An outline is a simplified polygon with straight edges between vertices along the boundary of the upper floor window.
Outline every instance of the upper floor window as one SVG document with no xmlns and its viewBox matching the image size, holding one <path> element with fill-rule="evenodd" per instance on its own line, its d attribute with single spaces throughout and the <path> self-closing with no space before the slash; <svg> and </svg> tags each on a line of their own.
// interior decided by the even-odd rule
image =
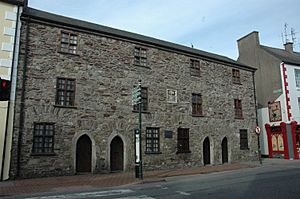
<svg viewBox="0 0 300 199">
<path fill-rule="evenodd" d="M 148 128 L 147 126 L 146 131 L 146 153 L 159 153 L 160 149 L 159 144 L 159 128 Z"/>
<path fill-rule="evenodd" d="M 240 149 L 243 150 L 247 150 L 248 148 L 248 134 L 246 129 L 241 129 L 240 132 Z"/>
<path fill-rule="evenodd" d="M 300 69 L 295 69 L 295 75 L 296 87 L 300 87 Z"/>
<path fill-rule="evenodd" d="M 199 60 L 191 59 L 190 62 L 190 70 L 191 76 L 196 76 L 200 77 L 200 62 Z"/>
<path fill-rule="evenodd" d="M 242 105 L 242 101 L 238 99 L 234 99 L 234 106 L 235 114 L 235 118 L 239 118 L 239 119 L 243 118 Z"/>
<path fill-rule="evenodd" d="M 142 87 L 141 94 L 142 99 L 141 100 L 141 111 L 143 112 L 147 112 L 148 110 L 148 89 L 146 87 Z M 133 107 L 134 112 L 135 111 L 139 111 L 139 104 L 135 105 Z"/>
<path fill-rule="evenodd" d="M 34 125 L 33 140 L 33 144 L 32 153 L 39 153 L 37 154 L 46 153 L 53 153 L 54 151 L 54 124 L 52 123 L 35 123 Z"/>
<path fill-rule="evenodd" d="M 192 94 L 192 115 L 195 116 L 202 116 L 202 98 L 201 94 Z"/>
<path fill-rule="evenodd" d="M 139 47 L 135 47 L 134 52 L 134 64 L 137 65 L 143 66 L 147 66 L 147 50 L 143 48 Z"/>
<path fill-rule="evenodd" d="M 57 78 L 57 85 L 56 90 L 57 88 L 56 97 L 56 105 L 67 106 L 74 106 L 75 98 L 75 79 L 61 78 Z"/>
<path fill-rule="evenodd" d="M 232 77 L 233 83 L 238 84 L 240 84 L 241 83 L 240 78 L 240 70 L 236 69 L 232 69 Z"/>
<path fill-rule="evenodd" d="M 190 152 L 189 147 L 189 129 L 187 128 L 178 128 L 177 141 L 177 153 L 186 153 Z"/>
<path fill-rule="evenodd" d="M 63 52 L 75 54 L 77 53 L 77 47 L 78 41 L 77 34 L 63 31 L 61 31 L 60 49 L 61 52 Z"/>
</svg>

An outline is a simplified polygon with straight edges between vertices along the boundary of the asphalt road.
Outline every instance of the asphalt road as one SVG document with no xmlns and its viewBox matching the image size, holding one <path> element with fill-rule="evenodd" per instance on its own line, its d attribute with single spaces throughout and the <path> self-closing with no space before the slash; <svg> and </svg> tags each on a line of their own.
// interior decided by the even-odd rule
<svg viewBox="0 0 300 199">
<path fill-rule="evenodd" d="M 270 160 L 272 161 L 265 162 L 263 166 L 249 169 L 245 169 L 227 172 L 189 176 L 171 177 L 166 179 L 166 182 L 162 182 L 125 186 L 113 189 L 96 189 L 88 192 L 78 193 L 57 193 L 53 195 L 50 193 L 46 195 L 39 195 L 22 197 L 20 198 L 41 199 L 59 199 L 92 198 L 110 199 L 114 198 L 121 199 L 153 199 L 168 198 L 175 199 L 179 198 L 210 199 L 265 199 L 300 199 L 300 161 Z"/>
</svg>

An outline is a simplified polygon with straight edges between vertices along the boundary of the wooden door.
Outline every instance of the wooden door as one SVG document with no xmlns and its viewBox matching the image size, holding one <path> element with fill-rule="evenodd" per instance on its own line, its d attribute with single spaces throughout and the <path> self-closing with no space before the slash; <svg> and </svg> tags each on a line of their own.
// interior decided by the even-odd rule
<svg viewBox="0 0 300 199">
<path fill-rule="evenodd" d="M 112 141 L 110 147 L 111 148 L 110 155 L 110 163 L 111 171 L 113 172 L 118 171 L 122 171 L 123 169 L 124 160 L 124 155 L 123 142 L 121 138 L 117 136 Z"/>
<path fill-rule="evenodd" d="M 222 141 L 222 161 L 223 165 L 224 163 L 228 163 L 228 144 L 226 136 Z"/>
<path fill-rule="evenodd" d="M 79 172 L 91 172 L 91 158 L 92 146 L 90 138 L 86 135 L 83 135 L 78 139 L 76 149 L 76 171 Z"/>
<path fill-rule="evenodd" d="M 210 142 L 208 137 L 206 138 L 205 139 L 203 143 L 203 154 L 204 160 L 203 158 L 204 165 L 206 165 L 210 164 Z"/>
</svg>

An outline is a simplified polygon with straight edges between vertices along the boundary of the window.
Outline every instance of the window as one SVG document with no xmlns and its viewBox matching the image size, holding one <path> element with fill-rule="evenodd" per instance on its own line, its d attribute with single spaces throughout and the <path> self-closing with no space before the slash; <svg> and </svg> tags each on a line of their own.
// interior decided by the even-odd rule
<svg viewBox="0 0 300 199">
<path fill-rule="evenodd" d="M 202 98 L 201 94 L 192 94 L 192 115 L 195 116 L 202 116 Z"/>
<path fill-rule="evenodd" d="M 188 153 L 190 152 L 189 147 L 189 129 L 187 128 L 178 128 L 177 143 L 177 153 Z"/>
<path fill-rule="evenodd" d="M 134 54 L 134 63 L 135 65 L 146 66 L 147 64 L 147 50 L 143 48 L 137 47 L 135 47 Z"/>
<path fill-rule="evenodd" d="M 241 100 L 237 99 L 234 99 L 234 106 L 235 114 L 235 118 L 239 118 L 239 119 L 243 118 L 242 108 L 242 104 Z"/>
<path fill-rule="evenodd" d="M 148 89 L 146 87 L 142 87 L 141 94 L 142 96 L 141 111 L 144 112 L 148 111 Z M 133 108 L 134 111 L 139 111 L 139 105 L 137 104 L 138 105 L 134 105 Z"/>
<path fill-rule="evenodd" d="M 75 79 L 61 78 L 57 78 L 57 88 L 56 101 L 56 105 L 67 106 L 74 106 L 75 96 Z"/>
<path fill-rule="evenodd" d="M 200 61 L 198 60 L 191 59 L 190 62 L 190 70 L 191 76 L 196 76 L 200 77 Z"/>
<path fill-rule="evenodd" d="M 240 149 L 243 150 L 248 150 L 248 139 L 247 130 L 245 129 L 241 129 L 240 132 Z"/>
<path fill-rule="evenodd" d="M 52 123 L 36 123 L 34 124 L 33 141 L 33 147 L 32 152 L 40 154 L 41 153 L 53 153 L 54 145 L 54 124 Z"/>
<path fill-rule="evenodd" d="M 300 69 L 295 69 L 295 75 L 296 87 L 300 87 Z"/>
<path fill-rule="evenodd" d="M 240 84 L 241 83 L 240 78 L 240 71 L 236 69 L 232 69 L 232 73 L 233 83 L 238 84 Z"/>
<path fill-rule="evenodd" d="M 71 33 L 69 32 L 61 31 L 61 36 L 60 51 L 63 52 L 75 54 L 77 53 L 77 34 Z"/>
<path fill-rule="evenodd" d="M 298 108 L 300 112 L 300 97 L 298 97 Z"/>
<path fill-rule="evenodd" d="M 146 128 L 146 153 L 159 153 L 160 149 L 159 144 L 159 128 Z"/>
</svg>

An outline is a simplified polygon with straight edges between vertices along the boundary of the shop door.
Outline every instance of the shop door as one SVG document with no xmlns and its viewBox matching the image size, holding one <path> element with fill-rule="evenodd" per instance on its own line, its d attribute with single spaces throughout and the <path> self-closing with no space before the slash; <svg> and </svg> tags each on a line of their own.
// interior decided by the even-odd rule
<svg viewBox="0 0 300 199">
<path fill-rule="evenodd" d="M 86 135 L 83 135 L 78 139 L 76 149 L 76 171 L 79 172 L 91 172 L 91 151 L 92 147 L 91 146 L 91 142 L 90 138 Z"/>
<path fill-rule="evenodd" d="M 224 163 L 228 163 L 228 144 L 226 136 L 222 141 L 222 161 L 223 165 Z"/>
<path fill-rule="evenodd" d="M 203 143 L 203 155 L 204 159 L 203 162 L 204 160 L 204 165 L 206 165 L 210 164 L 210 142 L 208 137 L 206 138 L 205 139 Z"/>
<path fill-rule="evenodd" d="M 123 142 L 121 138 L 117 136 L 117 137 L 114 138 L 111 143 L 110 146 L 111 151 L 110 152 L 110 164 L 111 170 L 112 172 L 121 171 L 123 170 L 124 155 Z"/>
</svg>

